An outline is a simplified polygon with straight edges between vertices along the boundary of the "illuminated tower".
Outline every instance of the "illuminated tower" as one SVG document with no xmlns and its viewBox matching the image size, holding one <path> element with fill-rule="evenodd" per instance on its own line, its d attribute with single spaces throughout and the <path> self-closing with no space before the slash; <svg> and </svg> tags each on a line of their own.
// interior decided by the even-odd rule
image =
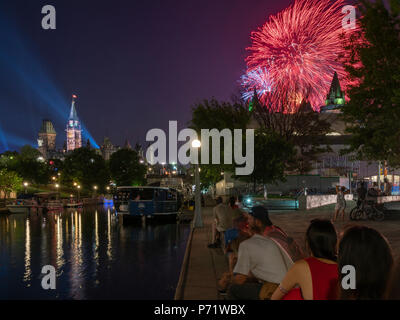
<svg viewBox="0 0 400 320">
<path fill-rule="evenodd" d="M 331 113 L 339 113 L 341 112 L 341 108 L 345 103 L 345 95 L 341 88 L 337 73 L 335 71 L 333 78 L 326 100 L 325 105 L 320 108 L 320 111 L 324 113 L 326 112 Z"/>
<path fill-rule="evenodd" d="M 72 97 L 72 104 L 69 118 L 66 131 L 67 133 L 67 151 L 71 151 L 82 147 L 81 129 L 80 122 L 78 118 L 75 106 L 75 102 L 78 96 L 74 95 Z"/>
<path fill-rule="evenodd" d="M 47 120 L 43 120 L 42 126 L 39 132 L 38 137 L 38 149 L 41 153 L 44 158 L 46 159 L 50 156 L 52 152 L 55 152 L 56 148 L 56 132 L 53 125 L 51 121 Z"/>
</svg>

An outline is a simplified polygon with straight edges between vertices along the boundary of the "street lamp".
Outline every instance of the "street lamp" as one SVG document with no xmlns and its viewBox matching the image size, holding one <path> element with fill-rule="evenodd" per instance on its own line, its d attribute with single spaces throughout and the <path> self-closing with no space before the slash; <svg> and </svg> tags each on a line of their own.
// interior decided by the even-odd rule
<svg viewBox="0 0 400 320">
<path fill-rule="evenodd" d="M 27 188 L 29 184 L 28 182 L 24 182 L 23 184 L 25 189 L 25 194 L 27 194 Z"/>
<path fill-rule="evenodd" d="M 57 191 L 57 199 L 59 195 L 58 193 L 58 190 L 60 186 L 59 184 L 55 184 L 55 187 Z"/>
<path fill-rule="evenodd" d="M 194 217 L 193 226 L 195 228 L 199 228 L 203 227 L 203 223 L 201 213 L 201 200 L 200 179 L 200 174 L 199 176 L 200 170 L 198 162 L 199 161 L 194 161 L 196 162 L 195 167 L 195 213 Z M 192 148 L 199 149 L 201 146 L 201 142 L 198 140 L 194 140 L 192 143 Z"/>
<path fill-rule="evenodd" d="M 94 197 L 95 199 L 97 195 L 97 191 L 98 187 L 96 186 L 93 187 L 94 191 Z"/>
<path fill-rule="evenodd" d="M 78 193 L 78 202 L 80 199 L 80 190 L 81 186 L 79 185 L 77 185 Z"/>
</svg>

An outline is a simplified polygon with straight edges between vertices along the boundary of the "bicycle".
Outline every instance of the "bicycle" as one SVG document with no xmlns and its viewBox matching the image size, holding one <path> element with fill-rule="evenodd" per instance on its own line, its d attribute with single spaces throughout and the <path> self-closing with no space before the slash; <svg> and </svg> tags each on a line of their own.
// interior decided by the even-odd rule
<svg viewBox="0 0 400 320">
<path fill-rule="evenodd" d="M 373 201 L 365 201 L 365 200 L 360 204 L 362 205 L 357 206 L 350 211 L 350 219 L 353 220 L 357 220 L 368 219 L 376 221 L 383 221 L 385 216 L 383 211 L 377 208 L 376 203 Z"/>
</svg>

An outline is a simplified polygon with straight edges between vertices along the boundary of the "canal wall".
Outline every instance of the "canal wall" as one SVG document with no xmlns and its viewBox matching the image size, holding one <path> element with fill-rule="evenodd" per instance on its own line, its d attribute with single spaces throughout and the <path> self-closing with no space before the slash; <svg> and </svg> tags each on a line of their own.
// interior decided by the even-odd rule
<svg viewBox="0 0 400 320">
<path fill-rule="evenodd" d="M 301 195 L 298 199 L 299 209 L 302 210 L 308 210 L 336 203 L 337 199 L 337 194 L 332 194 L 334 195 Z M 354 195 L 350 194 L 349 195 L 345 195 L 346 202 L 347 201 L 349 201 L 353 200 L 353 196 Z"/>
<path fill-rule="evenodd" d="M 307 195 L 309 196 L 302 195 L 298 198 L 299 206 L 299 210 L 308 210 L 336 203 L 337 199 L 337 194 L 331 195 Z M 382 196 L 377 198 L 377 203 L 386 203 L 400 201 L 400 196 Z M 346 202 L 353 200 L 353 194 L 345 195 Z"/>
</svg>

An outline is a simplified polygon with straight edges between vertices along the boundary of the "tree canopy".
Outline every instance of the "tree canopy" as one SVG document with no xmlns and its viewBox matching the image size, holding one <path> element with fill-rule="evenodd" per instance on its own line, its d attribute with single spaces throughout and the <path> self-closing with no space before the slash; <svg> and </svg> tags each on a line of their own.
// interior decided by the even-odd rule
<svg viewBox="0 0 400 320">
<path fill-rule="evenodd" d="M 144 185 L 146 182 L 145 176 L 146 174 L 146 166 L 140 163 L 140 159 L 137 151 L 124 148 L 112 154 L 110 158 L 109 165 L 111 176 L 118 186 L 123 186 Z"/>
<path fill-rule="evenodd" d="M 344 43 L 350 54 L 341 57 L 351 80 L 353 84 L 347 88 L 347 93 L 350 100 L 343 106 L 343 116 L 348 126 L 347 131 L 352 135 L 348 152 L 354 152 L 357 158 L 368 160 L 387 160 L 389 165 L 396 167 L 400 167 L 400 34 L 399 1 L 390 1 L 390 6 L 386 6 L 382 0 L 373 1 L 360 0 L 358 8 L 361 16 L 357 22 L 360 28 L 354 35 Z"/>
<path fill-rule="evenodd" d="M 4 198 L 7 198 L 11 192 L 20 190 L 22 187 L 22 179 L 17 173 L 13 171 L 9 171 L 5 169 L 0 169 L 0 191 L 3 192 Z"/>
<path fill-rule="evenodd" d="M 192 119 L 190 123 L 190 127 L 195 130 L 200 137 L 202 129 L 216 129 L 220 131 L 224 129 L 228 129 L 232 130 L 237 129 L 242 129 L 244 134 L 246 129 L 249 124 L 251 117 L 247 107 L 239 100 L 234 98 L 232 102 L 220 102 L 213 98 L 209 100 L 204 100 L 192 108 Z M 221 172 L 233 172 L 235 165 L 228 165 L 220 164 L 211 164 L 211 159 L 209 165 L 200 165 L 201 170 L 200 175 L 200 179 L 202 184 L 202 188 L 206 188 L 216 183 L 222 179 Z M 222 160 L 224 157 L 224 144 L 221 143 L 220 155 Z M 212 156 L 210 153 L 210 160 Z"/>
<path fill-rule="evenodd" d="M 76 149 L 66 156 L 63 166 L 63 171 L 61 178 L 63 185 L 72 186 L 74 182 L 79 183 L 84 188 L 88 190 L 92 190 L 94 186 L 97 186 L 99 190 L 103 190 L 110 180 L 109 172 L 104 159 L 95 150 L 84 147 L 82 148 Z"/>
</svg>

